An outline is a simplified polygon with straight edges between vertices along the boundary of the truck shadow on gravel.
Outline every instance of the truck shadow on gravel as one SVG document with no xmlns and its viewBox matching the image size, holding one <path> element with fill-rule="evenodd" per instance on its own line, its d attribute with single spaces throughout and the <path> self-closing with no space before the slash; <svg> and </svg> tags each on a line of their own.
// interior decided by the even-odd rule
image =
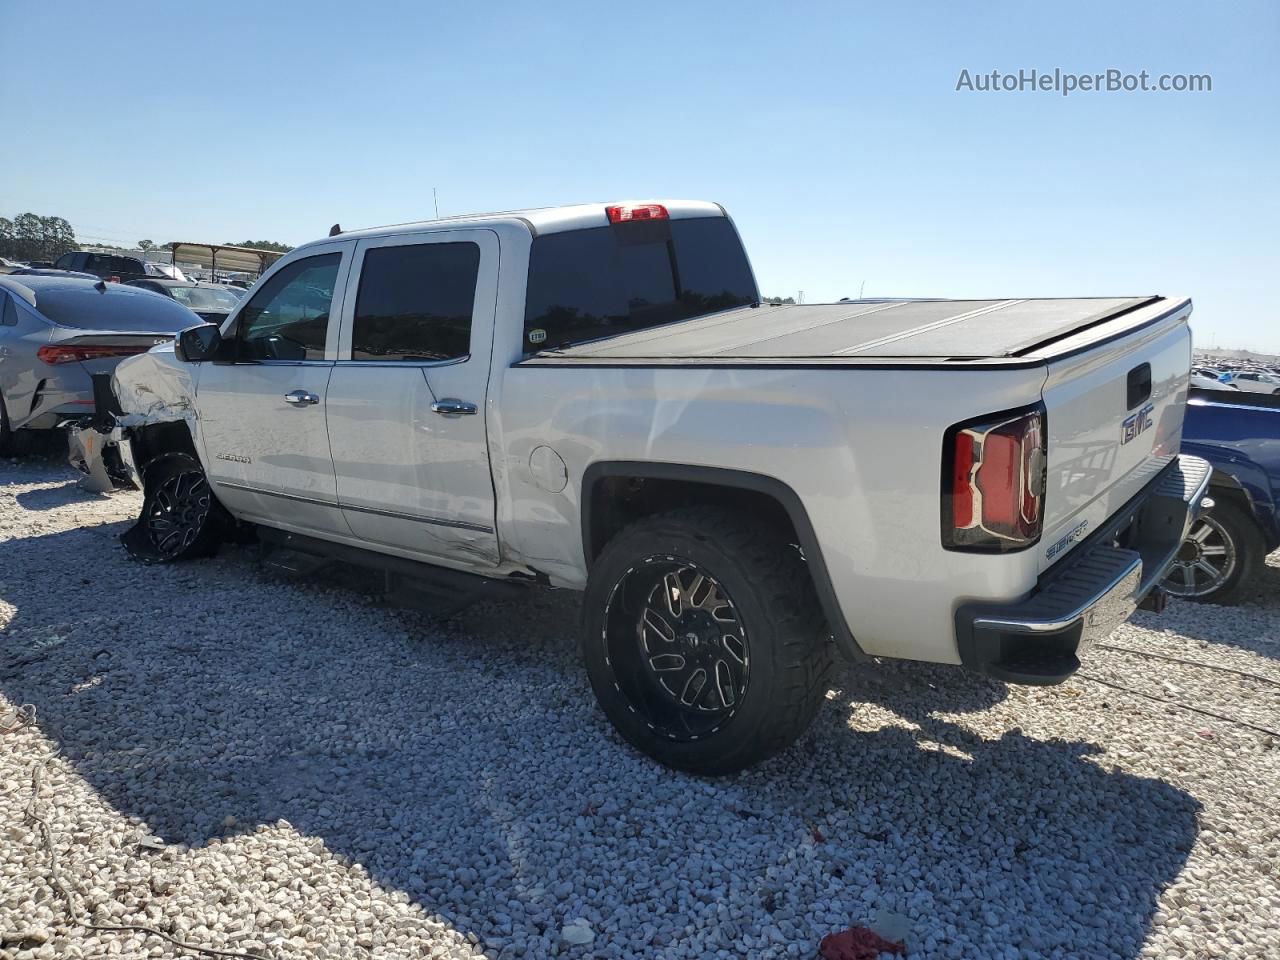
<svg viewBox="0 0 1280 960">
<path fill-rule="evenodd" d="M 17 610 L 4 635 L 0 688 L 11 702 L 37 704 L 39 724 L 104 800 L 167 842 L 198 847 L 286 821 L 465 933 L 475 933 L 491 957 L 544 956 L 560 951 L 561 924 L 583 917 L 597 934 L 584 956 L 695 956 L 724 949 L 731 956 L 812 955 L 822 935 L 891 911 L 909 917 L 913 957 L 1034 956 L 1138 957 L 1161 891 L 1176 878 L 1197 834 L 1197 801 L 1171 784 L 1114 770 L 1095 743 L 1030 737 L 1008 726 L 1005 687 L 955 670 L 907 665 L 851 669 L 807 736 L 784 756 L 738 777 L 708 782 L 662 769 L 623 746 L 599 714 L 578 661 L 576 598 L 548 593 L 476 608 L 449 622 L 379 607 L 357 593 L 275 581 L 261 574 L 247 548 L 184 567 L 146 568 L 126 561 L 114 539 L 125 523 L 8 542 L 1 596 Z M 33 641 L 57 635 L 60 645 L 32 655 Z"/>
</svg>

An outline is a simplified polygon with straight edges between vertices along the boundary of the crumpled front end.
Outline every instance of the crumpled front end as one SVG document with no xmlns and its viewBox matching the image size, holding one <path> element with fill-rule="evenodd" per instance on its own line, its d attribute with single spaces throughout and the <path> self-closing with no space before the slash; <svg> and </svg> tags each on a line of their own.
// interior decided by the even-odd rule
<svg viewBox="0 0 1280 960">
<path fill-rule="evenodd" d="M 86 476 L 86 486 L 97 492 L 107 492 L 117 487 L 143 486 L 129 439 L 130 432 L 156 424 L 184 422 L 189 425 L 195 420 L 193 369 L 177 359 L 171 342 L 119 363 L 111 375 L 101 374 L 93 376 L 95 409 L 93 415 L 68 424 L 69 463 Z"/>
<path fill-rule="evenodd" d="M 116 421 L 123 427 L 180 420 L 191 421 L 195 418 L 193 368 L 177 359 L 171 342 L 117 364 L 111 379 L 112 391 L 121 411 Z"/>
</svg>

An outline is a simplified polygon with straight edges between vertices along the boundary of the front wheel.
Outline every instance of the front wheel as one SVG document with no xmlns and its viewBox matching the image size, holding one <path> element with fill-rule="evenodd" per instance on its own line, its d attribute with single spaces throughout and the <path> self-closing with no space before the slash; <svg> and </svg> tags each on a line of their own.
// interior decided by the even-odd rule
<svg viewBox="0 0 1280 960">
<path fill-rule="evenodd" d="M 1226 605 L 1238 604 L 1264 561 L 1266 549 L 1254 519 L 1233 501 L 1221 500 L 1194 522 L 1163 585 L 1169 593 L 1188 600 Z"/>
<path fill-rule="evenodd" d="M 144 484 L 144 502 L 140 519 L 122 538 L 126 548 L 135 558 L 152 563 L 176 562 L 210 555 L 215 551 L 227 526 L 228 515 L 213 494 L 208 480 L 199 462 L 189 455 L 177 454 L 159 461 L 147 469 Z"/>
<path fill-rule="evenodd" d="M 688 508 L 644 519 L 625 529 L 607 545 L 593 566 L 584 601 L 584 657 L 593 689 L 606 716 L 629 743 L 670 767 L 706 775 L 728 774 L 760 762 L 790 745 L 807 728 L 825 698 L 835 661 L 832 641 L 820 611 L 807 568 L 798 551 L 779 538 L 763 534 L 734 513 L 714 508 Z"/>
</svg>

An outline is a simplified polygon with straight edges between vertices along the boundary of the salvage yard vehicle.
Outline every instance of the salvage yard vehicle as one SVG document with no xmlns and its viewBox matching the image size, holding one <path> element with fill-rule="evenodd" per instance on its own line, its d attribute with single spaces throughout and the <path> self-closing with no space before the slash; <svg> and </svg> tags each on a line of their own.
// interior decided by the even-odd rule
<svg viewBox="0 0 1280 960">
<path fill-rule="evenodd" d="M 1049 685 L 1071 676 L 1085 651 L 1143 604 L 1159 607 L 1159 587 L 1205 497 L 1209 465 L 1178 453 L 1190 359 L 1189 300 L 1156 296 L 1042 300 L 866 301 L 797 305 L 763 304 L 737 230 L 720 205 L 702 202 L 595 204 L 474 216 L 347 232 L 294 249 L 271 268 L 223 325 L 184 330 L 177 343 L 121 364 L 114 377 L 121 459 L 145 492 L 142 517 L 126 538 L 136 555 L 162 562 L 208 554 L 234 522 L 288 557 L 369 563 L 400 582 L 443 583 L 449 591 L 525 582 L 584 591 L 582 654 L 602 711 L 629 742 L 669 766 L 711 775 L 743 769 L 783 749 L 804 731 L 824 700 L 837 661 L 887 657 L 959 664 L 1009 682 Z"/>
<path fill-rule="evenodd" d="M 1224 383 L 1211 390 L 1192 389 L 1185 416 L 1182 450 L 1207 460 L 1213 468 L 1209 491 L 1214 505 L 1193 523 L 1164 586 L 1170 593 L 1191 600 L 1230 605 L 1243 599 L 1264 567 L 1266 555 L 1280 547 L 1280 398 L 1221 389 Z"/>
<path fill-rule="evenodd" d="M 1252 371 L 1236 372 L 1231 375 L 1230 383 L 1238 389 L 1245 392 L 1280 395 L 1280 376 L 1264 371 L 1250 370 Z"/>
<path fill-rule="evenodd" d="M 219 324 L 224 321 L 241 299 L 223 285 L 162 278 L 149 278 L 129 281 L 128 285 L 134 286 L 167 296 L 181 303 L 206 321 Z"/>
<path fill-rule="evenodd" d="M 31 431 L 55 429 L 70 419 L 90 415 L 95 407 L 91 375 L 109 374 L 123 357 L 141 354 L 160 343 L 170 343 L 178 332 L 198 320 L 192 312 L 169 298 L 101 281 L 60 274 L 51 276 L 11 275 L 0 277 L 0 456 L 23 446 Z"/>
</svg>

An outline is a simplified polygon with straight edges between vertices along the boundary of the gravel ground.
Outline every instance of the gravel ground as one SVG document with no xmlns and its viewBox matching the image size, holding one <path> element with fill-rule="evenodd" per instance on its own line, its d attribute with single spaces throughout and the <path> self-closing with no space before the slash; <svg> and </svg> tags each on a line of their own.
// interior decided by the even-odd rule
<svg viewBox="0 0 1280 960">
<path fill-rule="evenodd" d="M 255 547 L 235 547 L 188 567 L 149 568 L 130 563 L 115 540 L 139 508 L 138 494 L 90 495 L 53 459 L 0 464 L 0 716 L 34 703 L 37 725 L 0 737 L 0 932 L 2 957 L 186 956 L 147 935 L 90 932 L 67 923 L 35 831 L 23 825 L 34 763 L 53 748 L 43 796 L 64 873 L 99 922 L 154 924 L 183 938 L 272 957 L 813 957 L 822 935 L 857 924 L 903 929 L 911 958 L 1280 957 L 1280 745 L 1274 737 L 1083 680 L 1044 690 L 1009 688 L 950 668 L 891 663 L 847 671 L 809 736 L 782 757 L 734 779 L 709 782 L 661 769 L 623 746 L 596 708 L 576 655 L 577 598 L 553 593 L 473 608 L 449 622 L 385 607 L 357 591 L 276 580 L 257 567 Z M 1235 610 L 1175 603 L 1160 618 L 1140 614 L 1112 643 L 1280 679 L 1280 567 L 1271 566 L 1253 600 Z M 1088 657 L 1089 675 L 1280 729 L 1280 685 L 1105 648 Z"/>
</svg>

